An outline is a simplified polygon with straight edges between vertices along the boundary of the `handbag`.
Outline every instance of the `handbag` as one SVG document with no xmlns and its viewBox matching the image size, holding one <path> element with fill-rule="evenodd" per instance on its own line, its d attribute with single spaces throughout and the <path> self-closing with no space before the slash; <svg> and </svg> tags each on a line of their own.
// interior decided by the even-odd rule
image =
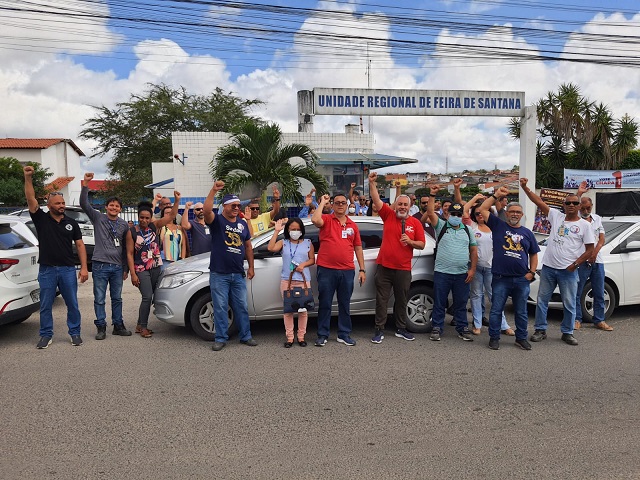
<svg viewBox="0 0 640 480">
<path fill-rule="evenodd" d="M 292 278 L 294 271 L 292 271 L 289 277 L 288 288 L 283 293 L 283 309 L 284 313 L 292 313 L 297 312 L 303 309 L 310 311 L 315 309 L 315 303 L 311 287 L 307 285 L 306 279 L 303 274 L 304 287 L 291 287 Z"/>
</svg>

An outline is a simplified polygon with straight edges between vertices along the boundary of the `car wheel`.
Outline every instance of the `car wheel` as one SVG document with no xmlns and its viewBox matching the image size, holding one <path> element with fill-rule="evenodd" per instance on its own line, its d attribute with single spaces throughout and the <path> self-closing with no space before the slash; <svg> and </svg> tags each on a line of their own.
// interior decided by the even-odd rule
<svg viewBox="0 0 640 480">
<path fill-rule="evenodd" d="M 215 329 L 213 317 L 213 307 L 210 293 L 206 292 L 201 294 L 194 302 L 191 308 L 189 317 L 191 326 L 194 332 L 201 338 L 208 341 L 215 341 Z M 233 313 L 229 308 L 229 326 L 228 333 L 230 337 L 237 332 L 237 327 L 234 320 Z"/>
<path fill-rule="evenodd" d="M 432 287 L 425 284 L 418 284 L 411 287 L 408 295 L 407 310 L 407 329 L 412 332 L 417 333 L 429 333 L 431 330 L 431 318 L 434 302 L 434 296 Z"/>
<path fill-rule="evenodd" d="M 588 282 L 583 290 L 580 300 L 580 306 L 582 309 L 582 317 L 584 322 L 592 322 L 594 317 L 594 303 L 593 294 L 591 286 L 591 282 Z M 605 320 L 609 318 L 614 311 L 617 301 L 615 292 L 609 284 L 605 282 L 604 295 L 604 314 Z"/>
</svg>

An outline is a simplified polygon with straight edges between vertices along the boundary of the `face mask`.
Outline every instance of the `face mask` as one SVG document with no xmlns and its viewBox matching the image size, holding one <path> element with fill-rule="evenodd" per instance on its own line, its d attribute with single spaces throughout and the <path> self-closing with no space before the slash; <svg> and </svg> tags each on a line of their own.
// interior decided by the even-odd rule
<svg viewBox="0 0 640 480">
<path fill-rule="evenodd" d="M 449 224 L 454 227 L 460 226 L 462 221 L 461 217 L 459 217 L 451 215 L 448 219 Z"/>
<path fill-rule="evenodd" d="M 589 213 L 585 214 L 584 215 L 581 211 L 580 213 L 580 216 L 584 219 L 586 219 L 590 217 L 590 214 Z"/>
<path fill-rule="evenodd" d="M 302 232 L 300 231 L 290 231 L 289 234 L 290 238 L 295 241 L 296 241 L 301 238 L 302 234 Z"/>
<path fill-rule="evenodd" d="M 355 213 L 355 208 L 349 208 L 348 211 L 350 213 Z"/>
</svg>

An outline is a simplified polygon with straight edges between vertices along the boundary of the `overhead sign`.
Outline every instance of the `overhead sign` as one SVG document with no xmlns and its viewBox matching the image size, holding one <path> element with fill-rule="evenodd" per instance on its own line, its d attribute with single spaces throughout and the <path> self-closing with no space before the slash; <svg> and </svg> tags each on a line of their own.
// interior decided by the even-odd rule
<svg viewBox="0 0 640 480">
<path fill-rule="evenodd" d="M 634 188 L 640 188 L 640 170 L 636 169 L 632 170 L 588 170 L 564 169 L 564 188 L 577 188 L 582 181 L 586 181 L 588 188 L 593 189 Z"/>
<path fill-rule="evenodd" d="M 415 116 L 486 116 L 515 117 L 524 115 L 525 92 L 507 91 L 436 90 L 371 89 L 325 88 L 315 88 L 313 92 L 314 114 L 319 115 Z"/>
</svg>

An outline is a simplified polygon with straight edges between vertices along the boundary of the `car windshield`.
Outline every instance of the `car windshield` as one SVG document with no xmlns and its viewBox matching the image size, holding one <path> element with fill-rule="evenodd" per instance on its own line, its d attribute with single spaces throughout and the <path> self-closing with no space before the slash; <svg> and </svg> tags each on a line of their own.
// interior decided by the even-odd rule
<svg viewBox="0 0 640 480">
<path fill-rule="evenodd" d="M 0 224 L 0 250 L 9 250 L 20 249 L 30 247 L 34 245 L 16 232 L 12 230 L 11 226 L 6 224 Z"/>
<path fill-rule="evenodd" d="M 82 211 L 76 210 L 66 209 L 65 214 L 76 221 L 77 223 L 82 224 L 91 224 L 91 222 L 87 214 Z"/>
</svg>

